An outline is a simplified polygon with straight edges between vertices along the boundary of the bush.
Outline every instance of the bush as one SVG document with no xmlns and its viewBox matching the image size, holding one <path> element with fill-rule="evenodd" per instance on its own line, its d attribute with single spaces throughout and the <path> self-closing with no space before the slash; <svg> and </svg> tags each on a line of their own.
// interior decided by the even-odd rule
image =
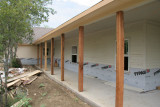
<svg viewBox="0 0 160 107">
<path fill-rule="evenodd" d="M 13 68 L 22 68 L 22 64 L 20 59 L 18 58 L 16 58 L 12 60 L 11 64 Z"/>
</svg>

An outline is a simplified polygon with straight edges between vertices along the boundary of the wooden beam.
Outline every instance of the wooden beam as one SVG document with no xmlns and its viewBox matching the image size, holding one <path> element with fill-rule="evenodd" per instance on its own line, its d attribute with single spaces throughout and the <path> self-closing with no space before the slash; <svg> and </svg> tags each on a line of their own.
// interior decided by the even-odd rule
<svg viewBox="0 0 160 107">
<path fill-rule="evenodd" d="M 85 27 L 81 26 L 79 28 L 79 67 L 78 80 L 78 88 L 79 92 L 82 92 L 83 90 L 83 54 L 84 40 L 84 28 Z"/>
<path fill-rule="evenodd" d="M 47 71 L 47 41 L 45 41 L 45 71 Z"/>
<path fill-rule="evenodd" d="M 43 46 L 41 42 L 41 48 L 40 46 L 41 50 L 40 48 L 41 52 L 41 57 L 40 66 L 41 70 L 43 66 L 42 62 L 43 58 L 42 60 L 43 56 Z"/>
<path fill-rule="evenodd" d="M 54 38 L 52 38 L 51 41 L 51 75 L 54 75 Z"/>
<path fill-rule="evenodd" d="M 37 45 L 37 66 L 39 66 L 39 45 Z"/>
<path fill-rule="evenodd" d="M 115 107 L 123 107 L 123 98 L 124 82 L 124 24 L 123 13 L 124 12 L 121 11 L 117 12 L 116 19 L 117 26 L 116 30 L 117 36 L 117 48 L 116 63 L 116 98 Z"/>
<path fill-rule="evenodd" d="M 61 34 L 61 81 L 64 81 L 64 34 Z"/>
</svg>

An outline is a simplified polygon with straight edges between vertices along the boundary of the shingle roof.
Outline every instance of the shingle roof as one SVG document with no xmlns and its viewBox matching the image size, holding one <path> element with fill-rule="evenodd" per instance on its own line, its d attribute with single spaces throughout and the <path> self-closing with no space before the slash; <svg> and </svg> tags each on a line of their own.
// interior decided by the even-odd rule
<svg viewBox="0 0 160 107">
<path fill-rule="evenodd" d="M 52 30 L 53 30 L 53 28 L 49 28 L 39 27 L 34 27 L 33 30 L 33 37 L 32 44 L 34 42 L 38 39 Z M 31 41 L 26 39 L 21 40 L 24 42 L 21 44 L 31 44 Z"/>
<path fill-rule="evenodd" d="M 34 27 L 33 30 L 34 33 L 33 38 L 33 43 L 35 41 L 44 35 L 52 30 L 53 30 L 53 28 L 49 28 L 39 27 Z"/>
</svg>

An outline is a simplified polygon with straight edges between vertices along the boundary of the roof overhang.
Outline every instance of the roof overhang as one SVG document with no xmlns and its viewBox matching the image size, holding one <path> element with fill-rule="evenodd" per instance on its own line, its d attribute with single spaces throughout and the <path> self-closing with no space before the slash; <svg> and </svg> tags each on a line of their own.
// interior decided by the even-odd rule
<svg viewBox="0 0 160 107">
<path fill-rule="evenodd" d="M 61 35 L 63 33 L 65 33 L 77 28 L 80 26 L 84 26 L 85 25 L 93 22 L 97 20 L 110 15 L 117 12 L 118 11 L 124 10 L 132 7 L 138 5 L 143 4 L 147 2 L 149 2 L 152 0 L 104 0 L 95 5 L 78 15 L 74 17 L 68 21 L 61 25 L 55 29 L 46 34 L 34 42 L 33 44 L 38 44 L 42 42 L 46 41 Z"/>
</svg>

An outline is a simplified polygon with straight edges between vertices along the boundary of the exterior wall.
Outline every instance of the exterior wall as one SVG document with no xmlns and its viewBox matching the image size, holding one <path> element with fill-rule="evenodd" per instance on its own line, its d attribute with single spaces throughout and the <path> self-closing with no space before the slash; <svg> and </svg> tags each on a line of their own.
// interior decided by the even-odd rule
<svg viewBox="0 0 160 107">
<path fill-rule="evenodd" d="M 115 81 L 116 79 L 115 65 L 116 57 L 116 31 L 115 27 L 111 27 L 111 28 L 102 29 L 101 31 L 89 33 L 87 35 L 85 32 L 84 45 L 84 63 L 88 62 L 88 64 L 84 65 L 84 74 L 87 75 L 92 76 L 99 79 L 107 81 Z M 129 72 L 125 73 L 124 76 L 124 80 L 125 84 L 139 88 L 145 91 L 145 75 L 141 74 L 137 74 L 140 72 L 140 73 L 146 70 L 145 59 L 146 57 L 145 50 L 145 21 L 137 21 L 139 22 L 128 23 L 130 24 L 125 24 L 125 39 L 129 39 Z M 72 63 L 71 60 L 72 50 L 72 46 L 77 46 L 78 48 L 78 33 L 74 33 L 76 34 L 69 35 L 65 35 L 65 65 L 65 69 L 72 70 L 70 71 L 78 72 L 78 64 L 76 63 Z M 61 66 L 60 63 L 60 38 L 59 40 L 55 41 L 55 59 L 59 62 L 59 66 Z M 95 66 L 93 66 L 97 64 L 99 65 Z"/>
<path fill-rule="evenodd" d="M 160 21 L 159 23 L 157 22 L 152 22 L 150 21 L 146 23 L 146 37 L 147 35 L 146 40 L 147 42 L 146 43 L 147 47 L 146 52 L 146 62 L 147 68 L 160 68 Z"/>
<path fill-rule="evenodd" d="M 129 71 L 124 73 L 124 83 L 129 85 L 132 86 L 139 88 L 144 91 L 148 91 L 157 88 L 155 87 L 160 85 L 160 48 L 159 50 L 160 44 L 160 26 L 156 23 L 157 24 L 146 21 L 136 21 L 138 22 L 128 23 L 130 24 L 125 24 L 125 39 L 128 39 L 129 43 Z M 116 57 L 116 31 L 115 27 L 109 27 L 111 28 L 102 29 L 102 30 L 90 33 L 85 33 L 84 44 L 84 74 L 96 78 L 107 81 L 115 81 L 116 79 L 115 65 Z M 70 71 L 78 72 L 78 63 L 72 63 L 71 60 L 72 50 L 72 46 L 77 46 L 78 48 L 78 32 L 73 32 L 75 33 L 67 34 L 65 36 L 65 63 L 64 65 L 65 69 L 72 70 Z M 19 46 L 17 54 L 19 58 L 21 58 L 22 63 L 25 64 L 37 64 L 37 47 L 35 46 Z M 55 45 L 54 54 L 55 60 L 57 60 L 60 67 L 61 58 L 60 60 L 61 54 L 61 42 L 59 38 L 54 41 L 55 42 L 54 47 Z M 50 54 L 51 50 L 50 47 L 50 43 L 48 43 L 49 52 L 48 57 L 48 64 L 50 64 Z M 44 64 L 44 59 L 43 62 Z"/>
<path fill-rule="evenodd" d="M 33 65 L 37 64 L 37 46 L 32 45 L 28 45 L 22 46 L 23 45 L 19 46 L 18 45 L 17 53 L 17 57 L 21 59 L 22 64 L 27 65 Z M 49 48 L 48 54 L 47 58 L 48 56 L 47 62 L 49 65 L 51 61 L 50 58 L 51 54 L 51 50 L 50 43 L 48 43 L 47 46 L 47 48 Z M 43 54 L 43 58 L 42 62 L 44 65 L 44 51 Z M 40 58 L 40 47 L 39 49 L 39 58 Z M 40 63 L 40 59 L 39 59 L 39 63 Z M 43 47 L 44 49 L 44 46 Z"/>
<path fill-rule="evenodd" d="M 18 45 L 17 53 L 17 57 L 21 59 L 22 64 L 27 65 L 33 65 L 37 64 L 37 46 L 30 45 L 26 45 L 24 46 L 20 45 L 19 47 Z"/>
<path fill-rule="evenodd" d="M 18 58 L 37 58 L 37 46 L 29 45 L 25 46 L 18 46 L 17 53 Z"/>
<path fill-rule="evenodd" d="M 103 64 L 115 65 L 116 51 L 116 33 L 115 26 L 113 29 L 113 27 L 109 29 L 102 29 L 102 30 L 98 32 L 88 33 L 90 34 L 85 34 L 84 43 L 84 62 L 89 62 Z M 129 40 L 129 59 L 130 57 L 129 66 L 132 68 L 145 68 L 145 32 L 144 34 L 145 29 L 144 22 L 138 22 L 134 23 L 128 24 L 125 26 L 125 38 Z M 73 46 L 77 46 L 78 48 L 78 34 L 74 34 L 76 35 L 70 35 L 69 39 L 67 36 L 69 35 L 66 35 L 65 37 L 65 60 L 71 60 L 72 45 Z M 60 52 L 61 52 L 60 45 L 60 40 L 56 40 L 58 41 L 55 41 L 55 58 L 59 58 L 61 57 Z"/>
<path fill-rule="evenodd" d="M 147 21 L 146 24 L 146 47 L 147 45 L 146 52 L 146 65 L 149 70 L 150 68 L 150 72 L 148 73 L 147 74 L 145 78 L 146 83 L 145 84 L 146 89 L 149 90 L 156 89 L 156 86 L 160 86 L 160 22 Z"/>
</svg>

